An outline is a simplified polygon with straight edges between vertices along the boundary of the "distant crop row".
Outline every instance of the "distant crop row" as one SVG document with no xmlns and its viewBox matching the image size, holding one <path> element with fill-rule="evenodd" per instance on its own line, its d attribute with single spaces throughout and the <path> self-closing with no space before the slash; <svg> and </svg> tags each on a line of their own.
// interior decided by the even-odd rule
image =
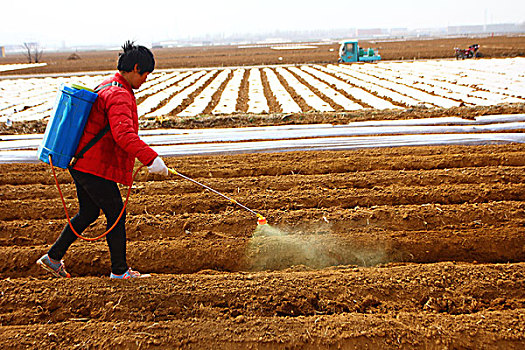
<svg viewBox="0 0 525 350">
<path fill-rule="evenodd" d="M 374 64 L 278 66 L 187 70 L 155 71 L 136 94 L 140 118 L 153 119 L 175 116 L 186 118 L 204 114 L 213 115 L 240 113 L 294 113 L 308 111 L 348 111 L 366 108 L 387 109 L 400 109 L 415 106 L 440 107 L 447 108 L 456 106 L 495 105 L 505 103 L 525 102 L 525 58 L 509 58 L 456 61 L 452 60 L 435 60 L 408 62 L 382 62 Z M 47 119 L 51 114 L 59 86 L 63 83 L 73 83 L 94 87 L 106 77 L 101 75 L 8 79 L 0 80 L 0 122 L 5 122 L 8 118 L 14 121 Z"/>
</svg>

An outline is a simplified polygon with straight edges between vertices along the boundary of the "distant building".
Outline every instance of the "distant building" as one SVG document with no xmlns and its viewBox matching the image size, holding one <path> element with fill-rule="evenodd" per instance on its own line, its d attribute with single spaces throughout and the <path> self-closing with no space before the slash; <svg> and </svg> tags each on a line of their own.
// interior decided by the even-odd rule
<svg viewBox="0 0 525 350">
<path fill-rule="evenodd" d="M 501 34 L 506 33 L 518 33 L 524 31 L 523 24 L 509 23 L 502 23 L 498 24 L 476 25 L 452 26 L 447 26 L 447 34 L 452 35 L 475 34 L 497 33 Z"/>
<path fill-rule="evenodd" d="M 391 36 L 402 36 L 407 35 L 410 33 L 408 29 L 409 28 L 391 28 L 389 31 Z"/>
<path fill-rule="evenodd" d="M 380 28 L 371 28 L 369 29 L 357 29 L 357 36 L 360 37 L 368 37 L 379 36 L 383 34 L 383 30 Z"/>
<path fill-rule="evenodd" d="M 484 26 L 482 25 L 466 25 L 462 26 L 448 26 L 447 29 L 447 33 L 450 35 L 471 34 L 479 34 L 484 32 Z"/>
<path fill-rule="evenodd" d="M 492 32 L 501 33 L 524 32 L 522 31 L 524 30 L 523 25 L 521 25 L 513 23 L 502 23 L 500 24 L 490 24 L 486 25 L 486 28 L 485 32 L 490 33 Z"/>
</svg>

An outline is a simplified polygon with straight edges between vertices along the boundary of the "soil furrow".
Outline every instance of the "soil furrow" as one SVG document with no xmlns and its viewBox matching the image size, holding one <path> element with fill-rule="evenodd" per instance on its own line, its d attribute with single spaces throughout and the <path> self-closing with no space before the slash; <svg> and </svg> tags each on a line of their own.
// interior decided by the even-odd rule
<svg viewBox="0 0 525 350">
<path fill-rule="evenodd" d="M 518 262 L 525 260 L 525 237 L 514 227 L 485 227 L 464 229 L 459 232 L 456 228 L 414 231 L 352 230 L 338 234 L 330 234 L 328 228 L 318 234 L 293 234 L 274 236 L 258 236 L 251 238 L 237 237 L 206 231 L 188 232 L 181 236 L 129 242 L 127 249 L 131 266 L 156 273 L 193 273 L 206 269 L 225 271 L 279 270 L 296 265 L 304 265 L 312 268 L 345 265 L 371 266 L 393 262 L 431 263 L 441 261 L 459 261 L 493 263 Z M 109 275 L 109 255 L 105 242 L 90 243 L 78 242 L 70 248 L 66 257 L 68 269 L 74 276 L 95 275 Z M 34 262 L 47 250 L 46 246 L 20 246 L 3 247 L 4 254 L 0 258 L 0 274 L 3 278 L 43 274 Z M 287 231 L 275 229 L 280 233 Z M 499 234 L 494 236 L 494 230 Z"/>
<path fill-rule="evenodd" d="M 227 77 L 221 84 L 213 94 L 213 95 L 210 102 L 206 107 L 201 114 L 211 114 L 212 112 L 219 102 L 222 94 L 225 88 L 231 79 L 233 75 L 233 71 L 230 71 Z"/>
<path fill-rule="evenodd" d="M 245 69 L 243 77 L 241 83 L 239 87 L 239 90 L 237 102 L 235 110 L 241 112 L 246 112 L 248 108 L 248 104 L 249 98 L 248 94 L 249 88 L 249 81 L 248 76 L 249 78 L 250 71 L 249 69 Z"/>
<path fill-rule="evenodd" d="M 270 87 L 270 85 L 267 78 L 266 73 L 263 69 L 260 70 L 261 76 L 261 81 L 263 86 L 264 92 L 265 97 L 267 101 L 269 109 L 269 113 L 278 113 L 282 112 L 282 109 Z"/>
<path fill-rule="evenodd" d="M 315 87 L 311 85 L 304 79 L 291 69 L 287 68 L 288 72 L 292 74 L 300 83 L 306 87 L 311 91 L 318 97 L 329 105 L 333 110 L 338 111 L 344 111 L 345 109 L 330 98 L 324 94 Z"/>
<path fill-rule="evenodd" d="M 261 195 L 267 191 L 284 191 L 293 189 L 298 187 L 302 189 L 317 188 L 346 190 L 351 189 L 369 189 L 392 186 L 414 186 L 419 187 L 452 184 L 460 185 L 465 184 L 520 184 L 525 182 L 525 176 L 524 167 L 512 166 L 491 166 L 493 167 L 473 168 L 432 169 L 399 171 L 391 170 L 378 170 L 355 172 L 303 175 L 249 176 L 230 178 L 226 184 L 221 177 L 205 178 L 196 178 L 196 180 L 218 189 L 233 196 L 255 190 L 260 191 Z M 183 195 L 203 192 L 203 188 L 188 181 L 176 178 L 171 178 L 166 181 L 136 181 L 132 191 L 132 196 L 154 196 L 164 193 Z M 17 200 L 52 199 L 57 197 L 58 191 L 54 184 L 24 184 L 22 185 L 0 185 L 0 198 L 4 201 Z M 71 177 L 67 183 L 67 173 L 62 178 L 61 189 L 66 196 L 74 198 L 75 192 Z M 122 193 L 126 194 L 127 188 L 121 187 Z"/>
<path fill-rule="evenodd" d="M 23 326 L 0 326 L 0 332 L 5 336 L 0 339 L 0 345 L 3 349 L 16 350 L 21 347 L 36 348 L 110 348 L 114 349 L 169 348 L 201 349 L 203 344 L 213 344 L 214 348 L 221 349 L 243 350 L 250 347 L 257 348 L 286 349 L 294 348 L 309 349 L 329 349 L 338 347 L 348 349 L 394 349 L 405 348 L 426 350 L 457 349 L 502 349 L 517 350 L 522 348 L 524 339 L 522 330 L 525 326 L 522 316 L 523 310 L 507 310 L 504 314 L 500 311 L 487 311 L 464 315 L 450 315 L 446 313 L 397 312 L 390 314 L 344 313 L 340 314 L 291 317 L 246 317 L 241 314 L 231 318 L 226 313 L 216 317 L 179 319 L 163 321 L 91 322 L 89 317 L 72 317 L 60 323 L 45 323 Z M 117 302 L 109 302 L 102 312 L 110 314 Z"/>
<path fill-rule="evenodd" d="M 192 104 L 197 96 L 209 85 L 210 85 L 213 80 L 219 75 L 219 71 L 217 71 L 210 77 L 197 89 L 191 93 L 174 109 L 171 112 L 167 113 L 166 117 L 171 116 L 175 116 Z"/>
<path fill-rule="evenodd" d="M 305 209 L 289 211 L 283 210 L 269 210 L 264 213 L 271 225 L 291 234 L 324 234 L 329 233 L 350 236 L 363 230 L 368 234 L 387 231 L 393 236 L 405 235 L 409 232 L 446 229 L 460 232 L 481 228 L 495 230 L 506 227 L 516 229 L 519 236 L 521 227 L 525 224 L 525 204 L 521 202 L 491 202 L 483 203 L 452 205 L 426 204 L 420 205 L 358 207 L 350 209 L 328 208 L 321 211 L 317 209 Z M 251 237 L 256 229 L 254 216 L 243 210 L 233 209 L 220 213 L 212 213 L 152 214 L 144 212 L 136 214 L 128 213 L 127 234 L 129 240 L 166 239 L 184 236 L 198 232 L 227 237 Z M 0 225 L 0 246 L 16 245 L 21 246 L 51 244 L 66 223 L 66 219 L 62 217 L 57 219 L 43 219 L 3 221 Z M 105 219 L 99 218 L 85 233 L 88 237 L 105 230 Z"/>
<path fill-rule="evenodd" d="M 430 265 L 394 264 L 372 268 L 355 267 L 351 266 L 314 271 L 301 267 L 279 272 L 224 273 L 208 271 L 190 275 L 169 275 L 157 276 L 158 284 L 149 279 L 132 283 L 91 277 L 77 280 L 37 280 L 29 284 L 24 280 L 13 279 L 0 281 L 3 292 L 2 309 L 12 314 L 0 313 L 1 325 L 14 325 L 50 322 L 56 323 L 75 318 L 85 318 L 107 322 L 128 321 L 162 321 L 193 318 L 210 319 L 224 316 L 265 317 L 286 316 L 290 317 L 341 314 L 347 313 L 385 315 L 396 313 L 420 312 L 434 314 L 464 315 L 501 310 L 524 310 L 525 300 L 523 292 L 525 269 L 524 264 L 469 264 L 445 262 Z M 281 288 L 278 294 L 271 293 L 276 283 Z M 28 291 L 33 298 L 23 297 Z M 81 287 L 76 281 L 84 282 Z"/>
<path fill-rule="evenodd" d="M 333 207 L 347 209 L 358 207 L 366 207 L 388 205 L 440 204 L 485 203 L 496 201 L 525 201 L 525 184 L 441 184 L 433 186 L 398 186 L 378 187 L 359 189 L 350 188 L 342 189 L 335 189 L 319 187 L 303 188 L 299 186 L 283 191 L 260 191 L 256 189 L 235 194 L 236 200 L 262 212 L 272 209 L 290 210 L 309 209 L 316 208 L 322 210 Z M 206 191 L 199 193 L 175 194 L 158 193 L 155 197 L 155 202 L 147 195 L 134 196 L 128 204 L 127 211 L 131 215 L 142 213 L 169 215 L 176 213 L 191 213 L 224 212 L 235 208 L 233 204 L 210 192 Z M 16 220 L 23 217 L 28 220 L 41 218 L 48 219 L 56 219 L 64 216 L 60 199 L 57 197 L 53 199 L 3 201 L 0 205 L 0 220 L 5 221 Z M 76 211 L 77 201 L 71 194 L 65 200 L 69 210 Z"/>
<path fill-rule="evenodd" d="M 279 72 L 279 71 L 274 69 L 274 73 L 275 73 L 278 79 L 284 88 L 290 95 L 292 98 L 299 106 L 303 112 L 308 112 L 313 111 L 313 108 L 307 104 L 303 97 L 298 94 L 288 83 Z"/>
<path fill-rule="evenodd" d="M 271 154 L 251 154 L 170 158 L 166 160 L 167 165 L 176 169 L 185 175 L 196 178 L 224 178 L 254 176 L 269 176 L 298 174 L 305 175 L 362 172 L 377 170 L 420 170 L 495 167 L 502 166 L 521 167 L 525 165 L 525 145 L 518 144 L 509 145 L 463 146 L 410 147 L 338 151 L 310 152 L 287 152 Z M 15 185 L 39 183 L 46 184 L 54 184 L 51 171 L 48 165 L 40 164 L 0 164 L 0 185 Z M 56 169 L 60 184 L 72 181 L 67 171 Z M 147 175 L 147 171 L 143 169 L 135 182 L 149 181 L 163 178 Z"/>
</svg>

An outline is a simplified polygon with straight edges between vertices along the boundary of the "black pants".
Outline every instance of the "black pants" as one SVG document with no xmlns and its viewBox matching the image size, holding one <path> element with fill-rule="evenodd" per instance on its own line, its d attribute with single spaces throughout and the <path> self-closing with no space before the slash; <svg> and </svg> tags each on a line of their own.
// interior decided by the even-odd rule
<svg viewBox="0 0 525 350">
<path fill-rule="evenodd" d="M 107 180 L 98 176 L 70 169 L 71 176 L 73 177 L 76 187 L 79 204 L 79 211 L 77 215 L 70 220 L 76 232 L 80 234 L 99 217 L 100 209 L 104 212 L 107 222 L 107 229 L 109 229 L 117 219 L 123 207 L 122 198 L 117 184 L 113 181 Z M 125 211 L 118 223 L 109 234 L 106 235 L 106 240 L 110 251 L 111 259 L 111 269 L 114 274 L 122 274 L 127 271 L 126 252 Z M 67 223 L 61 234 L 47 253 L 53 260 L 58 260 L 62 259 L 68 249 L 77 237 L 71 229 Z"/>
</svg>

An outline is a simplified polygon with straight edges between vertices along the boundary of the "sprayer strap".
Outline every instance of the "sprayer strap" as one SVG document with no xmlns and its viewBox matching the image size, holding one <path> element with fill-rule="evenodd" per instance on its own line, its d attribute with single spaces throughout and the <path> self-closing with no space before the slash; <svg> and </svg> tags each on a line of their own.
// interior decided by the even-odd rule
<svg viewBox="0 0 525 350">
<path fill-rule="evenodd" d="M 69 164 L 69 168 L 73 168 L 79 159 L 83 158 L 84 154 L 106 134 L 110 129 L 109 122 L 105 127 L 96 134 L 94 138 L 89 141 L 77 154 L 73 156 Z M 98 87 L 93 91 L 97 93 L 107 87 L 114 86 L 123 87 L 123 85 L 115 81 Z"/>
<path fill-rule="evenodd" d="M 122 88 L 124 86 L 116 81 L 113 81 L 113 82 L 106 84 L 102 86 L 97 86 L 99 87 L 95 88 L 94 92 L 97 93 L 106 88 L 112 86 L 117 86 Z"/>
<path fill-rule="evenodd" d="M 73 157 L 70 163 L 70 167 L 72 168 L 76 163 L 79 159 L 83 158 L 84 154 L 95 144 L 110 130 L 110 126 L 108 123 L 100 132 L 96 134 L 94 138 L 90 140 L 88 144 L 82 148 L 82 150 Z"/>
</svg>

